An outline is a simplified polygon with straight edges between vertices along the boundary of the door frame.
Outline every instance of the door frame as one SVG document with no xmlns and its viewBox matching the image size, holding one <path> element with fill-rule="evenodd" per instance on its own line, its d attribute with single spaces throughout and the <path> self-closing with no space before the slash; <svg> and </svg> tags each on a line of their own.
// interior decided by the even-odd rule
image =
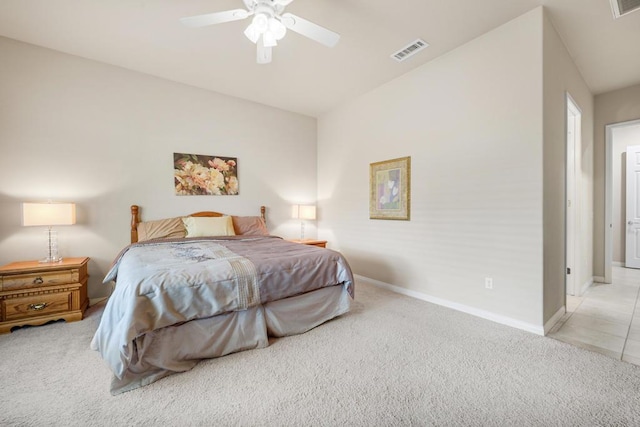
<svg viewBox="0 0 640 427">
<path fill-rule="evenodd" d="M 580 226 L 580 192 L 579 179 L 577 179 L 577 165 L 576 158 L 582 139 L 581 129 L 582 121 L 582 111 L 570 94 L 566 91 L 565 142 L 565 196 L 564 200 L 565 224 L 565 294 L 580 296 L 580 285 L 576 282 L 578 269 L 576 263 L 580 258 L 578 241 Z M 574 126 L 573 138 L 569 140 L 569 129 L 570 117 L 574 117 L 577 122 Z M 572 269 L 571 274 L 567 274 L 568 268 Z M 574 156 L 569 156 L 570 150 Z"/>
<path fill-rule="evenodd" d="M 613 216 L 613 133 L 614 129 L 629 126 L 635 126 L 640 125 L 640 119 L 621 122 L 605 125 L 605 219 L 604 226 L 605 230 L 604 249 L 604 283 L 612 283 L 612 272 L 613 232 L 612 228 Z"/>
</svg>

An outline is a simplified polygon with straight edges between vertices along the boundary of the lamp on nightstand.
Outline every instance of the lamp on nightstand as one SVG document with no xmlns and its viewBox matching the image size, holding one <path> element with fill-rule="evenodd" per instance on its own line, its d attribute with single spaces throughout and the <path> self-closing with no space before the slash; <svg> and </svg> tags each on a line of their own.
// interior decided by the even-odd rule
<svg viewBox="0 0 640 427">
<path fill-rule="evenodd" d="M 300 240 L 304 240 L 304 220 L 316 220 L 316 205 L 293 205 L 292 210 L 292 217 L 297 219 L 301 219 L 301 233 Z"/>
<path fill-rule="evenodd" d="M 73 225 L 76 221 L 76 208 L 74 203 L 23 203 L 23 226 L 47 226 L 48 252 L 47 257 L 39 261 L 43 263 L 53 263 L 62 261 L 62 258 L 58 255 L 57 236 L 57 232 L 52 230 L 52 226 L 61 225 Z"/>
</svg>

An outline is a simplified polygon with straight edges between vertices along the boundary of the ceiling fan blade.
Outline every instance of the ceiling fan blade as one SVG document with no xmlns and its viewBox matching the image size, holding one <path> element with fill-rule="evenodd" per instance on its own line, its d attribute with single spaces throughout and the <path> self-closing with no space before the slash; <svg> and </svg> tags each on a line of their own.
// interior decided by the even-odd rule
<svg viewBox="0 0 640 427">
<path fill-rule="evenodd" d="M 180 21 L 184 25 L 192 27 L 199 27 L 217 24 L 239 20 L 247 18 L 252 13 L 243 9 L 234 9 L 236 10 L 231 10 L 220 12 L 181 18 Z"/>
<path fill-rule="evenodd" d="M 299 17 L 290 13 L 281 14 L 281 22 L 289 29 L 324 45 L 328 47 L 334 47 L 338 42 L 340 38 L 340 35 L 305 19 Z"/>
</svg>

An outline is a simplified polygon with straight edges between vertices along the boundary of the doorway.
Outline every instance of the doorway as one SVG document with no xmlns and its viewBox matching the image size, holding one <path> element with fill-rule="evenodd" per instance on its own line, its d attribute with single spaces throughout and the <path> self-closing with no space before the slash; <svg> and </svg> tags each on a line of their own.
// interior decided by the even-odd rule
<svg viewBox="0 0 640 427">
<path fill-rule="evenodd" d="M 565 278 L 565 287 L 567 295 L 578 296 L 582 293 L 576 279 L 577 268 L 576 260 L 580 259 L 580 247 L 577 243 L 580 228 L 579 189 L 580 179 L 577 175 L 581 142 L 581 111 L 571 96 L 567 92 L 566 97 L 567 110 L 566 115 L 566 182 L 565 219 Z"/>
<path fill-rule="evenodd" d="M 624 160 L 622 152 L 626 153 L 626 146 L 639 145 L 640 137 L 640 120 L 635 120 L 606 125 L 605 154 L 605 243 L 604 278 L 605 283 L 612 283 L 612 266 L 624 266 L 624 255 L 626 242 L 625 235 L 627 230 L 626 213 L 624 208 L 626 204 L 622 197 L 624 188 L 622 173 L 626 166 L 621 165 Z"/>
<path fill-rule="evenodd" d="M 626 181 L 625 198 L 626 202 L 625 211 L 626 228 L 625 237 L 625 251 L 624 264 L 626 268 L 631 268 L 640 269 L 640 207 L 638 203 L 640 200 L 640 145 L 626 146 L 626 169 L 625 174 Z M 640 138 L 634 139 L 634 143 L 640 143 Z"/>
</svg>

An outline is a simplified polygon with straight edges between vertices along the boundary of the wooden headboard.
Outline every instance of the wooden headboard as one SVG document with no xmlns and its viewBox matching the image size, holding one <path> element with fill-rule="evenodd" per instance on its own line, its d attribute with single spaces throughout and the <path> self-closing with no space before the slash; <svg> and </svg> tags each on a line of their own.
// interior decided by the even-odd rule
<svg viewBox="0 0 640 427">
<path fill-rule="evenodd" d="M 137 227 L 140 222 L 140 209 L 138 205 L 132 205 L 130 209 L 131 209 L 131 243 L 135 243 L 138 242 L 138 236 Z M 187 216 L 200 217 L 218 217 L 226 215 L 222 213 L 211 211 L 204 211 L 200 212 L 193 213 Z M 266 223 L 266 207 L 261 205 L 260 210 L 260 216 Z"/>
</svg>

